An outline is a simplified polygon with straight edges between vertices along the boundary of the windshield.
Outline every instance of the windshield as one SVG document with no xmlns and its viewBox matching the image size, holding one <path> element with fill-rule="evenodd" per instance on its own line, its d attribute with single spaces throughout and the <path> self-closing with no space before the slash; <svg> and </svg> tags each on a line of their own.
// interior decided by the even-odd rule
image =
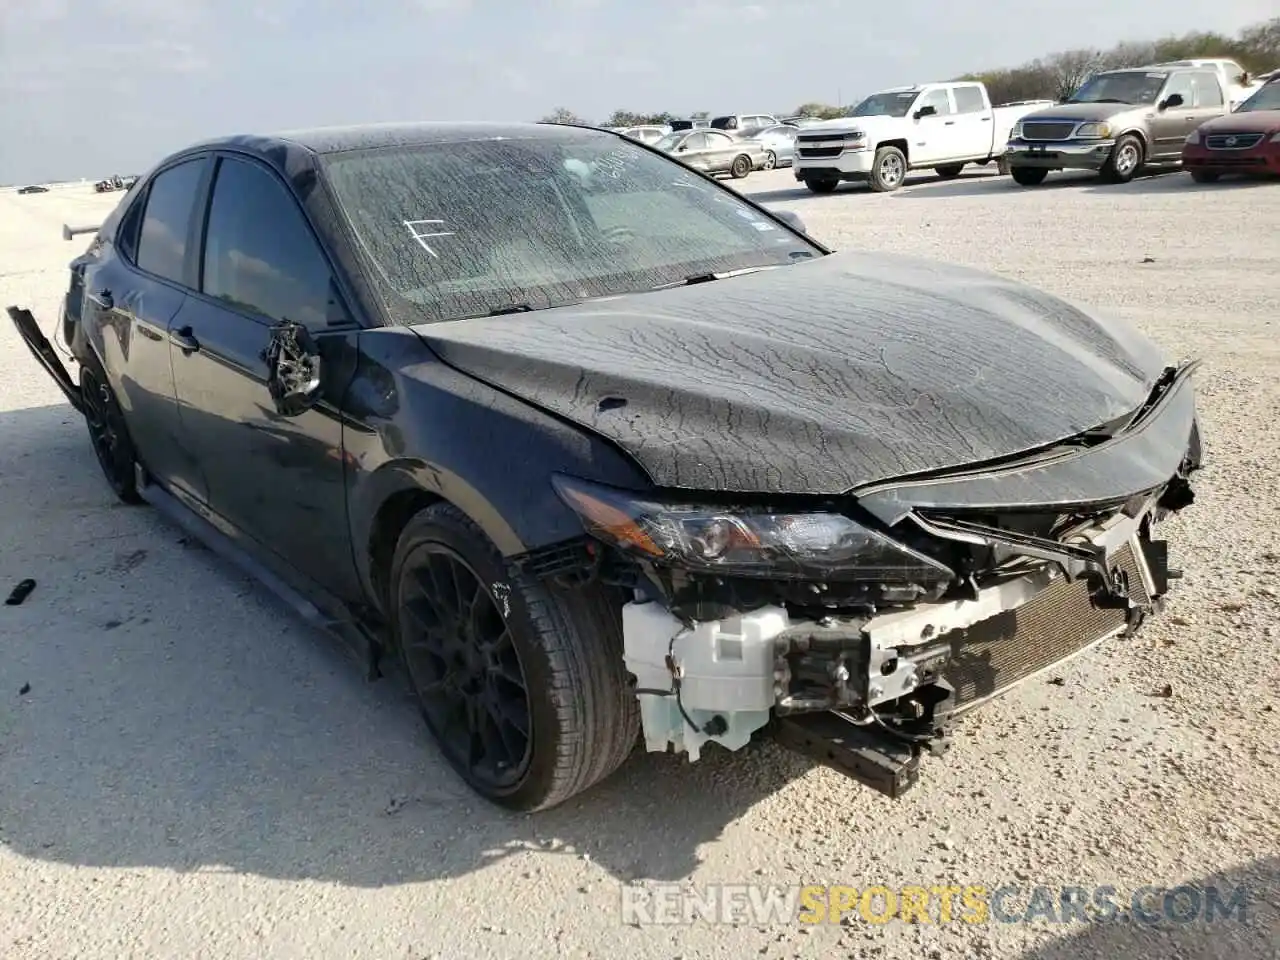
<svg viewBox="0 0 1280 960">
<path fill-rule="evenodd" d="M 905 117 L 911 105 L 918 95 L 918 91 L 876 93 L 866 98 L 855 107 L 849 116 L 855 117 L 880 116 Z"/>
<path fill-rule="evenodd" d="M 1154 104 L 1168 76 L 1164 72 L 1127 71 L 1095 75 L 1083 84 L 1066 103 L 1105 103 Z"/>
<path fill-rule="evenodd" d="M 1269 82 L 1246 100 L 1238 107 L 1236 112 L 1268 111 L 1272 110 L 1280 111 L 1280 82 Z"/>
<path fill-rule="evenodd" d="M 785 265 L 820 256 L 821 250 L 770 219 L 732 193 L 668 159 L 610 135 L 584 130 L 535 137 L 413 145 L 343 152 L 321 157 L 325 177 L 376 273 L 393 292 L 388 301 L 418 322 L 464 318 L 509 309 L 535 309 L 600 297 L 644 291 L 712 273 Z"/>
</svg>

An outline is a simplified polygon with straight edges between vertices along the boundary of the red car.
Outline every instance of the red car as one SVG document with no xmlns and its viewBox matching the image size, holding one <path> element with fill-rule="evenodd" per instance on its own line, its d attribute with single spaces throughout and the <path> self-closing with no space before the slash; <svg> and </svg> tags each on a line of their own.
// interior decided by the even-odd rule
<svg viewBox="0 0 1280 960">
<path fill-rule="evenodd" d="M 1235 111 L 1208 121 L 1198 127 L 1186 138 L 1182 153 L 1182 164 L 1196 182 L 1205 183 L 1217 181 L 1221 175 L 1229 173 L 1256 173 L 1280 175 L 1280 77 L 1271 80 L 1240 105 Z"/>
</svg>

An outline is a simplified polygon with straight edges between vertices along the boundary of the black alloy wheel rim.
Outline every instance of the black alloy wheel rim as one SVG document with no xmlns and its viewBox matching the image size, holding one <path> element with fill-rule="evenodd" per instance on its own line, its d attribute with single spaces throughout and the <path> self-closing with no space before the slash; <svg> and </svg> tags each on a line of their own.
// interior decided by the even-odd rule
<svg viewBox="0 0 1280 960">
<path fill-rule="evenodd" d="M 510 631 L 490 590 L 464 559 L 442 543 L 426 543 L 408 558 L 401 575 L 400 633 L 406 665 L 419 696 L 424 717 L 451 763 L 493 792 L 499 793 L 516 788 L 528 769 L 532 753 L 530 704 L 524 672 Z"/>
<path fill-rule="evenodd" d="M 91 371 L 85 370 L 82 377 L 82 395 L 85 405 L 85 417 L 94 451 L 102 467 L 113 482 L 119 482 L 119 465 L 121 442 L 120 424 L 113 412 L 109 388 Z"/>
</svg>

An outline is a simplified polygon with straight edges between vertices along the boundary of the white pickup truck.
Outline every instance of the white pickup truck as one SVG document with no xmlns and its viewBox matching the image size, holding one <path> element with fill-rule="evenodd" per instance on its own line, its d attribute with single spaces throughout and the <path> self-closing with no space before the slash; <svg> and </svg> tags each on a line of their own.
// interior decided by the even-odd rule
<svg viewBox="0 0 1280 960">
<path fill-rule="evenodd" d="M 1038 107 L 1030 104 L 993 108 L 985 86 L 979 82 L 942 82 L 887 89 L 866 98 L 846 117 L 805 127 L 797 134 L 794 176 L 815 193 L 831 193 L 843 181 L 867 181 L 873 190 L 883 192 L 895 190 L 902 184 L 909 169 L 933 169 L 941 178 L 956 178 L 967 163 L 985 164 L 1002 159 L 1013 125 Z"/>
</svg>

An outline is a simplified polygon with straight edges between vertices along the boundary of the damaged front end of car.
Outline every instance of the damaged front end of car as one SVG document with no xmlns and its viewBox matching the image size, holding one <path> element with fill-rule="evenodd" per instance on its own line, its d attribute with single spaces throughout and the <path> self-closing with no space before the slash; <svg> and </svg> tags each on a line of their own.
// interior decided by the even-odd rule
<svg viewBox="0 0 1280 960">
<path fill-rule="evenodd" d="M 622 612 L 624 655 L 635 684 L 647 750 L 685 752 L 695 761 L 707 741 L 736 751 L 766 726 L 784 744 L 893 797 L 915 783 L 922 754 L 944 752 L 952 719 L 1107 638 L 1132 634 L 1161 602 L 1178 572 L 1169 568 L 1167 542 L 1155 536 L 1158 523 L 1193 501 L 1189 477 L 1202 463 L 1189 363 L 1166 369 L 1141 407 L 1116 422 L 1008 461 L 878 484 L 835 498 L 756 498 L 730 506 L 684 494 L 638 495 L 563 476 L 554 479 L 557 492 L 584 522 L 585 539 L 529 554 L 520 563 L 533 575 L 598 579 L 626 591 Z"/>
</svg>

